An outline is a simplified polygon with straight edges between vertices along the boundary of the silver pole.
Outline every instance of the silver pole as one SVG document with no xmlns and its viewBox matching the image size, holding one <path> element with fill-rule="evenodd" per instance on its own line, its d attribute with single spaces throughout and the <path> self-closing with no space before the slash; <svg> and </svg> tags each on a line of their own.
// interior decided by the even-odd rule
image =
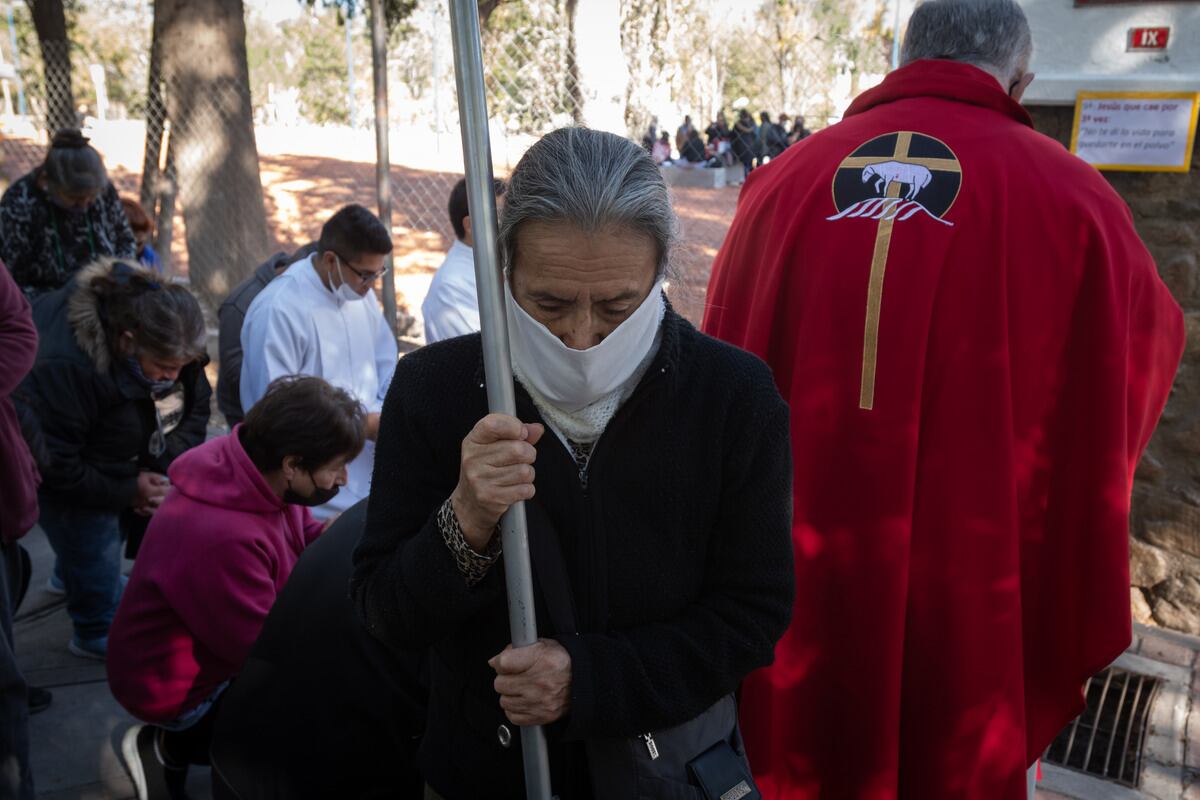
<svg viewBox="0 0 1200 800">
<path fill-rule="evenodd" d="M 516 416 L 516 406 L 497 242 L 497 218 L 484 83 L 477 0 L 451 0 L 450 7 L 460 122 L 472 231 L 486 383 L 490 412 Z M 538 641 L 524 503 L 517 503 L 502 517 L 501 528 L 507 587 L 510 628 L 514 646 L 528 646 Z M 551 800 L 547 744 L 541 726 L 521 727 L 527 797 L 531 800 Z"/>
<path fill-rule="evenodd" d="M 357 128 L 357 117 L 354 90 L 355 79 L 354 74 L 354 62 L 352 42 L 352 35 L 353 5 L 351 10 L 346 16 L 344 21 L 345 35 L 345 46 L 347 66 L 347 84 L 350 124 L 352 128 Z"/>
<path fill-rule="evenodd" d="M 391 238 L 393 234 L 390 176 L 389 133 L 387 86 L 387 70 L 386 53 L 387 39 L 383 0 L 370 0 L 370 22 L 372 31 L 372 55 L 374 90 L 376 144 L 377 151 L 376 176 L 379 215 Z M 384 315 L 393 335 L 397 336 L 397 314 L 394 271 L 390 268 L 394 262 L 390 255 L 386 259 L 387 271 L 383 278 L 383 300 Z"/>
</svg>

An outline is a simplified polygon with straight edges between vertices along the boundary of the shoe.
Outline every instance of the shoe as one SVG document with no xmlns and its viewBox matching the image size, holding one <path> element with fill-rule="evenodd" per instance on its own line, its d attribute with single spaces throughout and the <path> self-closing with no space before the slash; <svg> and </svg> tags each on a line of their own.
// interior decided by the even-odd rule
<svg viewBox="0 0 1200 800">
<path fill-rule="evenodd" d="M 126 732 L 122 740 L 122 754 L 134 785 L 138 800 L 186 800 L 185 786 L 188 767 L 169 766 L 165 762 L 158 747 L 156 727 L 149 725 L 135 725 Z"/>
<path fill-rule="evenodd" d="M 107 636 L 99 637 L 92 639 L 81 639 L 77 635 L 72 637 L 68 645 L 68 650 L 73 654 L 79 657 L 101 661 L 105 661 L 107 652 Z"/>
<path fill-rule="evenodd" d="M 30 714 L 35 714 L 45 710 L 50 706 L 53 698 L 52 694 L 49 690 L 42 687 L 29 686 L 27 690 L 27 701 Z"/>
</svg>

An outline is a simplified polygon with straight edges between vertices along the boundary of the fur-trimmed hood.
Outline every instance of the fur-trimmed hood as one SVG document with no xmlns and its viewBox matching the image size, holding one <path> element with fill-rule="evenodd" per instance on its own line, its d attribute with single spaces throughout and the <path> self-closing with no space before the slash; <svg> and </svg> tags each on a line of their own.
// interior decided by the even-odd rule
<svg viewBox="0 0 1200 800">
<path fill-rule="evenodd" d="M 81 349 L 91 360 L 99 372 L 107 372 L 112 364 L 114 347 L 108 342 L 100 306 L 100 297 L 93 284 L 96 279 L 110 274 L 116 264 L 121 263 L 151 281 L 159 281 L 160 277 L 155 273 L 142 267 L 136 260 L 111 257 L 102 257 L 80 270 L 73 281 L 67 303 L 68 318 L 75 340 Z"/>
</svg>

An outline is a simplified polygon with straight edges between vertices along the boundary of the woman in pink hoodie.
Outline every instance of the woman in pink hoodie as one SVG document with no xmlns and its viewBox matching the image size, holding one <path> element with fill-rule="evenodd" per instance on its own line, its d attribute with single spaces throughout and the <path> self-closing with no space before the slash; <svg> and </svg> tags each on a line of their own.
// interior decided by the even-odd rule
<svg viewBox="0 0 1200 800">
<path fill-rule="evenodd" d="M 301 553 L 324 530 L 307 509 L 327 502 L 346 481 L 346 464 L 358 454 L 364 443 L 364 410 L 349 394 L 311 376 L 278 379 L 230 435 L 214 439 L 180 456 L 168 470 L 173 489 L 153 518 L 109 634 L 107 666 L 109 684 L 116 699 L 134 716 L 150 724 L 135 726 L 126 734 L 122 749 L 141 800 L 182 797 L 188 763 L 205 763 L 219 695 L 239 671 L 273 603 Z"/>
</svg>

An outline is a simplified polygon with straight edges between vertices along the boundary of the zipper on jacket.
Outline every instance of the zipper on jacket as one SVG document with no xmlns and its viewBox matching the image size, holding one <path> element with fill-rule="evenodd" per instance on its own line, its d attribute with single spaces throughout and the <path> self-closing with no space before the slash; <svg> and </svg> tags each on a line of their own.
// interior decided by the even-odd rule
<svg viewBox="0 0 1200 800">
<path fill-rule="evenodd" d="M 657 760 L 660 755 L 655 741 L 651 732 L 647 732 L 640 735 L 638 738 L 644 742 L 651 760 Z"/>
</svg>

